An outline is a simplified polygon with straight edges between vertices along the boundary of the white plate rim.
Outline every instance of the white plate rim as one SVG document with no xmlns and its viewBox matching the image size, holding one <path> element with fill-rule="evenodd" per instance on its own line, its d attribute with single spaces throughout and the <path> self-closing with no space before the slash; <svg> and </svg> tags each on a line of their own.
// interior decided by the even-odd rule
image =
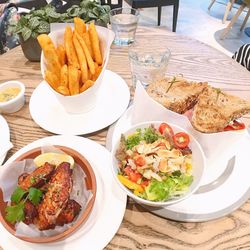
<svg viewBox="0 0 250 250">
<path fill-rule="evenodd" d="M 10 140 L 10 132 L 8 124 L 4 117 L 1 114 L 0 117 L 0 137 L 2 142 L 9 142 Z M 8 151 L 2 156 L 0 156 L 0 165 L 2 164 L 5 159 L 6 156 Z"/>
<path fill-rule="evenodd" d="M 89 139 L 77 136 L 54 135 L 37 140 L 29 144 L 22 148 L 9 158 L 6 164 L 7 164 L 15 159 L 21 154 L 33 148 L 43 145 L 46 143 L 61 145 L 70 147 L 74 149 L 83 154 L 88 161 L 93 161 L 96 159 L 91 159 L 78 149 L 83 147 L 90 146 L 96 149 L 96 152 L 100 153 L 104 155 L 108 158 L 111 164 L 110 152 L 105 148 L 99 144 Z M 88 245 L 88 249 L 94 249 L 92 250 L 100 249 L 104 248 L 110 241 L 118 230 L 123 218 L 125 212 L 126 206 L 127 197 L 119 188 L 115 182 L 112 175 L 110 167 L 109 171 L 103 171 L 105 176 L 102 176 L 102 180 L 109 177 L 112 181 L 112 189 L 113 185 L 117 186 L 116 192 L 119 191 L 119 200 L 116 200 L 116 207 L 121 209 L 114 214 L 111 207 L 109 215 L 102 215 L 102 219 L 106 217 L 108 220 L 112 215 L 112 223 L 109 223 L 109 230 L 105 230 L 107 225 L 101 225 L 104 233 L 101 237 L 105 236 L 105 238 L 97 239 L 99 240 L 92 239 L 95 245 L 94 248 L 90 245 Z M 23 244 L 23 249 L 61 249 L 65 246 L 71 248 L 79 244 L 83 244 L 84 238 L 74 238 L 74 234 L 63 240 L 54 243 L 40 244 L 35 244 L 23 241 L 13 236 L 0 224 L 0 232 L 5 231 L 3 232 L 11 238 L 8 242 L 8 245 L 2 244 L 2 239 L 0 242 L 5 250 L 9 249 L 13 250 L 13 246 L 14 247 L 19 250 L 20 244 Z M 112 194 L 107 196 L 108 202 L 110 199 L 114 199 L 117 194 L 109 193 Z M 96 219 L 93 226 L 91 224 L 91 230 L 93 230 L 92 227 L 95 227 L 98 222 Z M 99 164 L 97 171 L 100 173 L 99 168 L 103 167 L 104 164 Z M 83 228 L 79 228 L 76 233 L 80 231 L 81 229 L 84 230 L 84 224 Z M 10 246 L 10 242 L 15 245 Z M 56 244 L 61 244 L 56 248 Z M 102 211 L 105 210 L 102 206 Z M 98 194 L 98 188 L 97 190 L 97 196 Z M 119 219 L 116 222 L 115 219 Z M 85 149 L 80 149 L 83 151 Z M 107 204 L 106 207 L 107 210 Z"/>
<path fill-rule="evenodd" d="M 118 103 L 114 103 L 115 106 L 119 108 L 119 111 L 116 111 L 115 115 L 109 116 L 109 111 L 102 107 L 92 109 L 105 112 L 95 116 L 93 120 L 89 121 L 92 126 L 88 125 L 86 129 L 84 126 L 85 120 L 91 113 L 91 111 L 87 112 L 89 113 L 72 115 L 67 113 L 60 107 L 62 113 L 79 122 L 79 125 L 74 124 L 72 127 L 72 123 L 69 131 L 62 128 L 56 127 L 54 122 L 52 126 L 46 122 L 47 117 L 41 118 L 40 114 L 36 110 L 35 105 L 37 96 L 39 96 L 39 92 L 38 92 L 40 88 L 47 88 L 46 83 L 43 81 L 39 84 L 33 92 L 30 99 L 29 106 L 30 113 L 32 118 L 36 124 L 45 130 L 51 132 L 55 134 L 74 135 L 83 135 L 93 133 L 107 127 L 116 121 L 126 110 L 128 106 L 130 99 L 130 91 L 128 86 L 125 80 L 121 76 L 114 72 L 109 70 L 105 70 L 103 80 L 105 81 L 100 88 L 100 91 L 102 91 L 103 85 L 107 86 L 111 82 L 106 79 L 118 78 L 112 86 L 117 86 L 117 90 L 119 89 L 121 95 Z M 110 88 L 109 92 L 111 99 L 114 90 Z M 57 104 L 59 108 L 59 104 L 55 96 L 51 95 Z M 102 119 L 97 119 L 102 115 Z"/>
</svg>

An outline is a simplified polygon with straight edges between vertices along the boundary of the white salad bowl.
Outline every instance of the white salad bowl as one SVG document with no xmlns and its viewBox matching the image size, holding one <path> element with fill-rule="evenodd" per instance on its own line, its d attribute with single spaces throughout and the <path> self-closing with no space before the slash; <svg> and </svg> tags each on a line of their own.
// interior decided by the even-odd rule
<svg viewBox="0 0 250 250">
<path fill-rule="evenodd" d="M 20 90 L 18 94 L 13 98 L 9 100 L 4 102 L 0 102 L 0 113 L 7 114 L 16 112 L 22 108 L 25 102 L 25 85 L 22 83 L 18 81 L 10 81 L 0 84 L 0 92 L 1 92 L 9 88 L 19 88 Z"/>
<path fill-rule="evenodd" d="M 120 187 L 126 194 L 132 198 L 137 202 L 148 206 L 161 207 L 167 206 L 181 201 L 185 199 L 195 192 L 199 188 L 200 182 L 202 178 L 205 167 L 205 157 L 202 149 L 199 143 L 195 139 L 195 138 L 186 131 L 180 127 L 176 125 L 169 123 L 166 121 L 152 121 L 150 122 L 145 122 L 137 124 L 127 130 L 122 134 L 126 137 L 134 133 L 139 128 L 146 128 L 153 124 L 157 128 L 164 122 L 170 125 L 175 133 L 184 132 L 188 134 L 190 139 L 189 147 L 192 151 L 192 171 L 193 181 L 186 193 L 177 197 L 171 198 L 165 201 L 152 201 L 141 198 L 136 195 L 122 184 L 119 180 L 117 176 L 118 172 L 119 172 L 118 161 L 116 158 L 116 152 L 119 147 L 120 141 L 119 137 L 113 147 L 111 154 L 112 158 L 112 169 L 113 175 L 116 181 Z"/>
</svg>

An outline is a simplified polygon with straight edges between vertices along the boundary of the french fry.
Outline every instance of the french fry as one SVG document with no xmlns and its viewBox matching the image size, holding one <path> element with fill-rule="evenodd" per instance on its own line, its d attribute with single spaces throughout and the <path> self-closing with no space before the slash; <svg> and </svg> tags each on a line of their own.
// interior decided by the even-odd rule
<svg viewBox="0 0 250 250">
<path fill-rule="evenodd" d="M 69 91 L 68 87 L 64 86 L 58 86 L 60 87 L 56 87 L 58 88 L 56 89 L 59 93 L 63 95 L 68 96 L 70 95 L 70 91 Z"/>
<path fill-rule="evenodd" d="M 64 41 L 65 47 L 68 63 L 68 65 L 73 66 L 76 68 L 80 68 L 79 65 L 78 60 L 75 49 L 73 43 L 73 34 L 72 30 L 70 26 L 67 26 L 65 30 L 64 37 Z"/>
<path fill-rule="evenodd" d="M 83 50 L 75 34 L 77 33 L 74 33 L 73 38 L 73 43 L 77 54 L 79 65 L 80 63 L 81 75 L 81 79 L 83 83 L 88 80 L 88 68 L 86 58 Z"/>
<path fill-rule="evenodd" d="M 60 76 L 60 85 L 68 88 L 68 67 L 66 64 L 61 67 Z"/>
<path fill-rule="evenodd" d="M 77 33 L 82 36 L 82 34 L 86 32 L 86 27 L 85 23 L 82 19 L 78 17 L 74 17 L 74 28 L 75 32 L 79 32 Z"/>
<path fill-rule="evenodd" d="M 94 59 L 93 51 L 90 39 L 89 32 L 85 32 L 87 33 L 83 33 L 82 36 L 88 48 L 91 55 L 92 59 Z"/>
<path fill-rule="evenodd" d="M 98 69 L 97 67 L 96 71 L 94 75 L 93 74 L 91 79 L 94 81 L 96 81 L 100 74 L 102 70 L 102 66 L 98 66 Z"/>
<path fill-rule="evenodd" d="M 82 83 L 81 74 L 82 76 L 81 70 L 78 70 L 78 79 L 79 85 L 79 89 L 80 91 L 80 86 L 81 88 L 83 81 Z"/>
<path fill-rule="evenodd" d="M 59 60 L 61 64 L 62 67 L 65 63 L 66 65 L 66 53 L 65 49 L 63 45 L 59 45 L 56 49 L 56 50 Z"/>
<path fill-rule="evenodd" d="M 94 84 L 94 81 L 90 80 L 87 80 L 82 86 L 80 89 L 80 91 L 81 93 L 86 90 Z"/>
<path fill-rule="evenodd" d="M 47 64 L 47 68 L 49 71 L 54 73 L 59 79 L 60 77 L 60 71 L 61 65 L 54 45 L 51 39 L 48 35 L 44 34 L 42 34 L 37 37 L 37 38 L 40 45 L 44 53 L 44 55 L 46 59 Z"/>
<path fill-rule="evenodd" d="M 60 80 L 57 75 L 52 72 L 48 70 L 46 70 L 45 75 L 45 80 L 49 83 L 51 87 L 55 90 L 57 89 L 60 83 Z"/>
<path fill-rule="evenodd" d="M 90 35 L 90 40 L 92 45 L 94 57 L 95 61 L 100 65 L 102 64 L 102 57 L 100 48 L 100 44 L 98 34 L 96 30 L 96 28 L 94 24 L 95 23 L 91 23 L 90 22 L 88 31 Z"/>
<path fill-rule="evenodd" d="M 75 33 L 76 36 L 84 52 L 87 62 L 89 69 L 91 74 L 94 74 L 95 72 L 95 67 L 94 62 L 86 45 L 82 37 L 77 33 Z"/>
<path fill-rule="evenodd" d="M 68 75 L 69 87 L 70 95 L 74 95 L 79 94 L 79 76 L 78 69 L 73 66 L 69 65 L 71 66 L 68 66 Z"/>
</svg>

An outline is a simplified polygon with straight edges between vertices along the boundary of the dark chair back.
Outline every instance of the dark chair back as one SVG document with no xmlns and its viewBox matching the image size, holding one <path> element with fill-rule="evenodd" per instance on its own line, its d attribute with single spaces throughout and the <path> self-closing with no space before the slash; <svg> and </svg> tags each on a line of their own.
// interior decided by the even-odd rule
<svg viewBox="0 0 250 250">
<path fill-rule="evenodd" d="M 109 5 L 111 9 L 118 8 L 122 7 L 122 0 L 115 0 L 117 1 L 113 0 L 101 0 L 101 4 L 104 5 Z"/>
</svg>

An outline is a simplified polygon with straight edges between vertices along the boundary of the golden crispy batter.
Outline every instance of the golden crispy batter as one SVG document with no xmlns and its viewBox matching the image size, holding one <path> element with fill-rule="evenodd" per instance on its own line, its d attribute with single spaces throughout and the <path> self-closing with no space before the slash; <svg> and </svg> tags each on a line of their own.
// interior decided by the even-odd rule
<svg viewBox="0 0 250 250">
<path fill-rule="evenodd" d="M 63 226 L 65 224 L 72 222 L 74 219 L 79 213 L 81 209 L 81 205 L 74 200 L 69 200 L 66 206 L 62 211 L 57 218 L 56 223 L 56 225 Z"/>
<path fill-rule="evenodd" d="M 48 191 L 46 192 L 42 201 L 38 207 L 38 217 L 35 223 L 40 230 L 50 229 L 55 227 L 56 220 L 59 215 L 66 205 L 68 201 L 72 187 L 72 169 L 70 169 L 70 164 L 66 162 L 62 162 L 56 169 L 54 174 L 50 180 L 48 184 Z"/>
<path fill-rule="evenodd" d="M 33 222 L 35 218 L 38 214 L 37 209 L 35 205 L 33 205 L 33 203 L 28 200 L 25 203 L 24 211 L 25 217 L 24 221 L 23 222 L 28 225 L 33 223 Z"/>
<path fill-rule="evenodd" d="M 168 78 L 161 80 L 149 85 L 147 92 L 153 99 L 161 104 L 168 109 L 181 114 L 185 113 L 188 110 L 194 107 L 197 102 L 197 99 L 199 95 L 208 84 L 205 82 L 194 82 L 188 81 L 181 77 L 176 77 L 172 78 Z"/>
<path fill-rule="evenodd" d="M 223 131 L 226 126 L 232 121 L 243 116 L 245 114 L 250 112 L 250 102 L 235 96 L 227 94 L 228 93 L 223 92 L 219 89 L 208 86 L 204 90 L 199 96 L 197 104 L 195 105 L 191 120 L 193 127 L 197 130 L 201 132 L 207 133 L 211 133 Z"/>
<path fill-rule="evenodd" d="M 25 190 L 29 189 L 30 187 L 34 187 L 38 188 L 42 186 L 49 180 L 53 173 L 55 168 L 56 167 L 48 163 L 45 163 L 44 165 L 40 167 L 35 169 L 32 173 L 27 175 L 26 177 L 23 175 L 20 176 L 18 180 L 18 186 Z"/>
</svg>

